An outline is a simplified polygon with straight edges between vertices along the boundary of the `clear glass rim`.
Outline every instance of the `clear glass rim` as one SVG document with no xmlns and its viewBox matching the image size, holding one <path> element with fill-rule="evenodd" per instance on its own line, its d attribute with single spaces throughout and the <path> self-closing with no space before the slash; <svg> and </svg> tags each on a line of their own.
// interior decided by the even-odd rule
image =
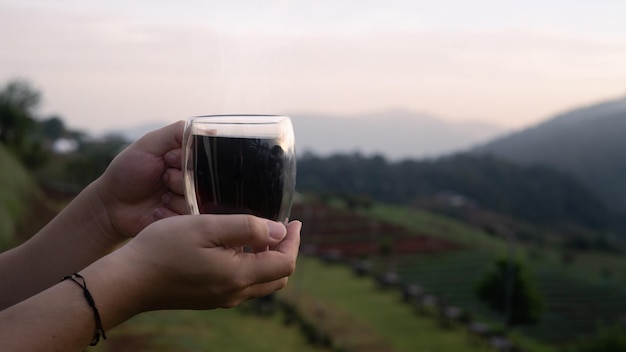
<svg viewBox="0 0 626 352">
<path fill-rule="evenodd" d="M 224 124 L 271 124 L 280 123 L 286 120 L 289 120 L 289 117 L 284 115 L 258 114 L 218 114 L 214 115 L 202 115 L 190 117 L 188 118 L 188 122 L 199 123 Z"/>
</svg>

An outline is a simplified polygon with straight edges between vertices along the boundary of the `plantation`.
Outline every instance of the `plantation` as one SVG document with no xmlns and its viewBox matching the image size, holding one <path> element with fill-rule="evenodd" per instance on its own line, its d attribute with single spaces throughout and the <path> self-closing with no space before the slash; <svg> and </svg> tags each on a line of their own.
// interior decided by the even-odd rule
<svg viewBox="0 0 626 352">
<path fill-rule="evenodd" d="M 511 259 L 520 260 L 527 266 L 544 304 L 544 312 L 536 324 L 515 326 L 508 335 L 541 350 L 547 346 L 563 346 L 572 343 L 576 338 L 593 335 L 600 326 L 624 321 L 626 309 L 626 281 L 618 259 L 609 254 L 576 253 L 573 260 L 563 261 L 564 255 L 554 248 L 540 248 L 520 242 L 510 242 L 451 220 L 406 208 L 378 205 L 358 210 L 362 218 L 356 219 L 350 211 L 337 205 L 320 213 L 327 215 L 316 218 L 324 225 L 312 224 L 303 233 L 303 244 L 309 253 L 316 254 L 328 261 L 341 261 L 345 263 L 368 263 L 366 273 L 396 290 L 409 285 L 420 292 L 416 295 L 418 310 L 427 300 L 432 312 L 442 312 L 455 308 L 474 320 L 486 326 L 495 333 L 504 331 L 504 317 L 487 306 L 476 294 L 477 284 L 493 267 L 496 259 L 512 255 Z M 371 238 L 369 251 L 342 251 L 354 240 L 361 249 L 363 238 Z M 411 236 L 423 243 L 430 242 L 430 246 L 402 246 L 402 241 Z M 342 231 L 329 236 L 331 224 L 340 224 Z M 607 275 L 601 268 L 612 267 L 615 274 Z M 297 207 L 294 212 L 308 222 L 308 213 L 298 213 Z M 392 226 L 379 224 L 383 219 L 396 224 Z M 303 209 L 313 209 L 312 205 L 305 205 Z M 585 263 L 594 262 L 591 268 Z M 353 231 L 346 231 L 351 225 Z M 389 232 L 377 231 L 382 228 Z"/>
</svg>

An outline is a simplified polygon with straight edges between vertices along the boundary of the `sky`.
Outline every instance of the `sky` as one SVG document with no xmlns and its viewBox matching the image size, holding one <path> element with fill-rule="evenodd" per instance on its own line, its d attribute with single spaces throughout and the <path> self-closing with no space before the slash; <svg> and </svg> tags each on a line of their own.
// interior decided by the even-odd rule
<svg viewBox="0 0 626 352">
<path fill-rule="evenodd" d="M 626 87 L 626 1 L 529 0 L 521 1 L 493 0 L 402 1 L 342 0 L 295 1 L 283 0 L 253 1 L 170 1 L 0 0 L 0 84 L 19 77 L 28 80 L 45 95 L 40 114 L 59 114 L 70 127 L 91 132 L 120 129 L 154 121 L 170 122 L 201 114 L 242 113 L 285 114 L 314 113 L 357 116 L 361 113 L 399 108 L 435 116 L 448 121 L 480 121 L 512 129 L 531 125 L 561 112 L 603 100 L 624 97 Z"/>
</svg>

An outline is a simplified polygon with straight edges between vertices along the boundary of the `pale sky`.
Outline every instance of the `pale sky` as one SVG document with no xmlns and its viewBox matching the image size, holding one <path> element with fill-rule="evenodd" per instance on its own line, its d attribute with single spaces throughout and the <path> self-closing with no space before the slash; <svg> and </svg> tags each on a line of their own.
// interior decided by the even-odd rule
<svg viewBox="0 0 626 352">
<path fill-rule="evenodd" d="M 626 1 L 529 0 L 383 1 L 288 1 L 176 1 L 0 0 L 0 84 L 18 76 L 30 80 L 45 95 L 41 113 L 61 115 L 70 127 L 94 132 L 134 126 L 150 121 L 173 121 L 200 114 L 237 113 L 293 114 L 303 112 L 351 114 L 397 108 L 426 113 L 451 121 L 482 121 L 512 128 L 525 127 L 568 109 L 626 95 Z"/>
</svg>

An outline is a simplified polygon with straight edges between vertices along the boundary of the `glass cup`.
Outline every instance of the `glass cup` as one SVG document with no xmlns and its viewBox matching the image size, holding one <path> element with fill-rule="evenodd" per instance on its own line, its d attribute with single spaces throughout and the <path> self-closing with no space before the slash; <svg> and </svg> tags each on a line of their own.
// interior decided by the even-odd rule
<svg viewBox="0 0 626 352">
<path fill-rule="evenodd" d="M 264 115 L 214 115 L 189 118 L 186 123 L 183 138 L 183 173 L 186 201 L 191 214 L 250 214 L 276 221 L 286 222 L 289 218 L 295 188 L 296 172 L 295 139 L 291 119 L 286 116 Z"/>
</svg>

